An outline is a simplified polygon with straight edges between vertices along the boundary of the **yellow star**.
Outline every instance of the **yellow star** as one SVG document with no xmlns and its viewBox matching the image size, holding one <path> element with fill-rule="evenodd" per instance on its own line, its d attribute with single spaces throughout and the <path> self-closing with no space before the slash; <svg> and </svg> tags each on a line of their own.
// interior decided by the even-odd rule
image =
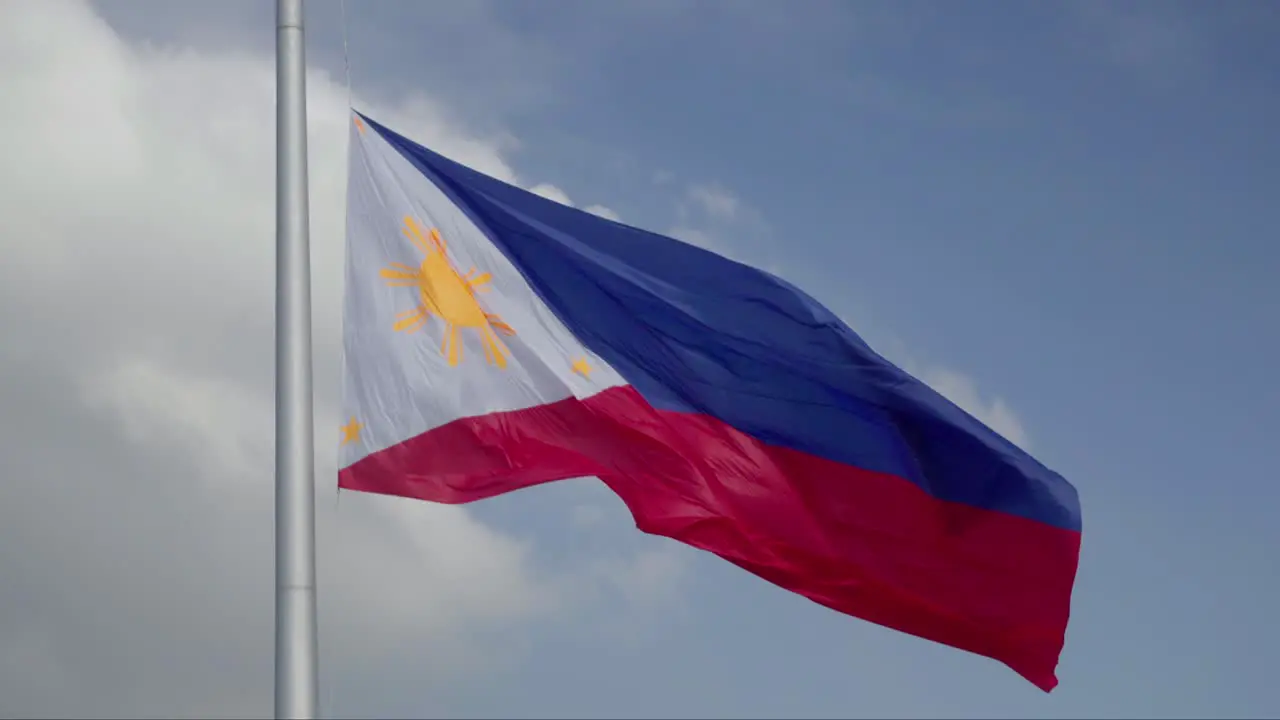
<svg viewBox="0 0 1280 720">
<path fill-rule="evenodd" d="M 572 371 L 588 379 L 592 369 L 585 357 L 575 360 L 572 366 Z"/>
<path fill-rule="evenodd" d="M 351 442 L 355 442 L 359 440 L 360 432 L 363 427 L 361 423 L 357 422 L 356 418 L 352 416 L 348 424 L 341 427 L 342 437 L 340 445 L 345 445 Z"/>
</svg>

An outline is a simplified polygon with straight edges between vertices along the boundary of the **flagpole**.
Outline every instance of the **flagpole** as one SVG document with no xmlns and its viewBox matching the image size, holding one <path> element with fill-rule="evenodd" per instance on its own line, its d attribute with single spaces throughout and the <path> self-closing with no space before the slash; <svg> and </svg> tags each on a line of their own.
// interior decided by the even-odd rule
<svg viewBox="0 0 1280 720">
<path fill-rule="evenodd" d="M 314 461 L 308 199 L 305 58 L 302 0 L 276 0 L 277 81 L 276 275 L 276 607 L 275 630 L 275 718 L 315 719 L 318 708 L 318 662 L 315 575 Z"/>
</svg>

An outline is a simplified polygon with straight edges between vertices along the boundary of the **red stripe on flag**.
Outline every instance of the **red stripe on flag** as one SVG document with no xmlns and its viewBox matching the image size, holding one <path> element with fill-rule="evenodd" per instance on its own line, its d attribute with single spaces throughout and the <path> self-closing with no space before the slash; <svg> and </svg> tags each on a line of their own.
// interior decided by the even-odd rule
<svg viewBox="0 0 1280 720">
<path fill-rule="evenodd" d="M 710 551 L 774 583 L 841 612 L 999 660 L 1047 692 L 1057 685 L 1055 670 L 1063 644 L 1080 545 L 1080 534 L 1011 515 L 938 500 L 903 478 L 863 470 L 792 450 L 766 445 L 710 417 L 655 410 L 631 387 L 620 387 L 590 397 L 456 421 L 369 456 L 339 473 L 341 488 L 454 504 L 470 502 L 552 480 L 596 475 L 628 505 L 640 529 Z"/>
</svg>

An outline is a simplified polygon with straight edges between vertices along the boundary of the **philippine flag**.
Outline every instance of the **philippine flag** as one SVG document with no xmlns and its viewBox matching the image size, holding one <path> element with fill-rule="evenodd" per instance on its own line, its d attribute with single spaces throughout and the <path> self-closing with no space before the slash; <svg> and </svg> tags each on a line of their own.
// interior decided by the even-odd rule
<svg viewBox="0 0 1280 720">
<path fill-rule="evenodd" d="M 340 487 L 445 503 L 463 503 L 558 479 L 596 475 L 626 503 L 640 528 L 711 552 L 773 583 L 841 612 L 1002 661 L 1045 691 L 1052 689 L 1067 624 L 1081 538 L 1081 513 L 1075 489 L 1064 479 L 868 347 L 845 323 L 802 291 L 774 276 L 699 248 L 558 204 L 455 163 L 356 113 L 350 144 Z"/>
</svg>

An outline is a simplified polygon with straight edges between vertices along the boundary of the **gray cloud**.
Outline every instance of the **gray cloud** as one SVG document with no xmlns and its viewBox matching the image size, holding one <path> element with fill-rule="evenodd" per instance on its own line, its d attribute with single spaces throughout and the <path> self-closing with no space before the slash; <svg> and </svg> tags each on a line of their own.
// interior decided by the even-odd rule
<svg viewBox="0 0 1280 720">
<path fill-rule="evenodd" d="M 0 117 L 0 158 L 0 409 L 0 716 L 263 716 L 271 707 L 273 520 L 271 474 L 274 68 L 263 48 L 198 50 L 186 45 L 126 42 L 86 3 L 12 0 L 0 4 Z M 577 544 L 566 565 L 548 565 L 528 538 L 495 530 L 467 510 L 334 491 L 347 108 L 346 89 L 328 73 L 313 70 L 309 78 L 317 405 L 317 484 L 324 704 L 340 713 L 447 713 L 458 693 L 483 693 L 488 679 L 528 661 L 522 638 L 539 625 L 613 644 L 643 642 L 649 609 L 677 612 L 691 550 L 658 539 L 614 542 L 635 536 L 620 505 L 597 487 L 564 507 L 564 524 Z M 356 101 L 396 128 L 481 171 L 528 186 L 507 161 L 513 138 L 468 132 L 437 99 L 419 94 L 392 103 Z M 750 207 L 690 201 L 690 221 L 714 238 L 768 231 Z"/>
<path fill-rule="evenodd" d="M 0 267 L 0 399 L 5 410 L 0 438 L 0 716 L 263 716 L 271 708 L 273 555 L 271 453 L 274 71 L 270 55 L 127 44 L 85 3 L 38 1 L 0 4 L 0 113 L 7 117 L 0 144 L 0 228 L 5 260 Z M 543 566 L 527 541 L 493 530 L 464 509 L 335 492 L 336 393 L 347 114 L 345 90 L 320 71 L 309 76 L 317 398 L 317 493 L 324 672 L 371 696 L 392 683 L 412 697 L 442 696 L 465 676 L 515 662 L 512 629 L 535 618 L 567 619 L 614 590 L 641 604 L 663 589 L 622 587 L 616 576 L 632 563 L 654 584 L 679 579 L 662 557 L 625 552 L 606 568 L 590 563 L 567 573 Z M 439 102 L 416 96 L 393 107 L 373 105 L 374 114 L 462 162 L 502 178 L 520 180 L 502 156 L 505 140 L 460 132 Z M 501 648 L 485 633 L 507 628 Z M 378 670 L 400 668 L 396 681 Z"/>
</svg>

